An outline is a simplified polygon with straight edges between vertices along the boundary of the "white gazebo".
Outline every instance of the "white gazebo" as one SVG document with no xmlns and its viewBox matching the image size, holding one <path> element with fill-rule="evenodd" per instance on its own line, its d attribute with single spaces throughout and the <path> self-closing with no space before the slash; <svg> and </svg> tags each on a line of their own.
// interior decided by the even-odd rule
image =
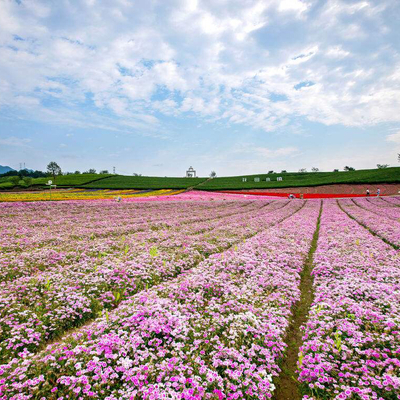
<svg viewBox="0 0 400 400">
<path fill-rule="evenodd" d="M 186 177 L 190 178 L 191 177 L 196 177 L 196 172 L 191 165 L 188 170 L 186 172 Z"/>
</svg>

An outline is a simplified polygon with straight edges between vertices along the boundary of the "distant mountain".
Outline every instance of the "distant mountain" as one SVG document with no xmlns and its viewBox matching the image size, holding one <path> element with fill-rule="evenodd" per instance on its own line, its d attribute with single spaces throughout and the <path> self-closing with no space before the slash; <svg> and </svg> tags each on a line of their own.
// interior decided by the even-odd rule
<svg viewBox="0 0 400 400">
<path fill-rule="evenodd" d="M 8 166 L 4 166 L 0 165 L 0 174 L 2 174 L 6 173 L 10 171 L 14 171 L 14 169 Z"/>
</svg>

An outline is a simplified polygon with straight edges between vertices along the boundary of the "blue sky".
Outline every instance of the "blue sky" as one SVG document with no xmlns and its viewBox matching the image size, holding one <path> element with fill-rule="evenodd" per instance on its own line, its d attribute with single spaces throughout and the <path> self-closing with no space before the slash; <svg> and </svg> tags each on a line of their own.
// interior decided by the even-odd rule
<svg viewBox="0 0 400 400">
<path fill-rule="evenodd" d="M 33 169 L 44 169 L 49 161 L 54 160 L 66 171 L 116 168 L 117 173 L 132 174 L 182 176 L 189 165 L 193 165 L 200 175 L 207 175 L 213 169 L 221 176 L 316 167 L 328 171 L 348 165 L 358 168 L 373 168 L 377 163 L 395 166 L 400 148 L 400 3 L 396 0 L 365 1 L 249 0 L 139 0 L 0 0 L 0 164 L 18 168 L 20 162 Z"/>
</svg>

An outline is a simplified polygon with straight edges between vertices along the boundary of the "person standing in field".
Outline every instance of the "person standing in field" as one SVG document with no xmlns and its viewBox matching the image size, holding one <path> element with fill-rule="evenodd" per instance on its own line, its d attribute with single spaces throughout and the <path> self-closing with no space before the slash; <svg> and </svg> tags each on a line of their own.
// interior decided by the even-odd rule
<svg viewBox="0 0 400 400">
<path fill-rule="evenodd" d="M 378 187 L 377 192 L 377 197 L 381 196 L 380 195 L 380 190 Z"/>
<path fill-rule="evenodd" d="M 370 194 L 370 192 L 368 188 L 366 191 L 366 196 L 369 196 Z"/>
</svg>

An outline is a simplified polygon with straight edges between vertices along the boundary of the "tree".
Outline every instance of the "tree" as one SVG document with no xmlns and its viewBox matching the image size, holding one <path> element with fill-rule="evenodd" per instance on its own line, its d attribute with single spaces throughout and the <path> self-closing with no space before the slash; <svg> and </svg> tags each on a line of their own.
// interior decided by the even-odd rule
<svg viewBox="0 0 400 400">
<path fill-rule="evenodd" d="M 27 176 L 26 175 L 23 179 L 25 185 L 28 187 L 32 185 L 32 178 Z"/>
<path fill-rule="evenodd" d="M 287 170 L 282 170 L 281 173 L 287 173 Z"/>
<path fill-rule="evenodd" d="M 347 166 L 345 166 L 344 169 L 344 171 L 355 171 L 355 168 Z"/>
<path fill-rule="evenodd" d="M 400 162 L 400 153 L 398 153 L 398 162 Z"/>
<path fill-rule="evenodd" d="M 333 172 L 339 172 L 339 169 L 334 169 Z"/>
<path fill-rule="evenodd" d="M 388 167 L 390 165 L 388 164 L 377 164 L 377 168 L 380 169 L 384 169 Z"/>
<path fill-rule="evenodd" d="M 134 173 L 133 172 L 133 176 L 142 176 L 142 174 Z"/>
<path fill-rule="evenodd" d="M 109 171 L 107 170 L 103 170 L 99 171 L 99 174 L 109 174 Z"/>
<path fill-rule="evenodd" d="M 274 172 L 275 171 L 272 170 L 268 171 L 268 174 L 273 174 Z"/>
<path fill-rule="evenodd" d="M 78 170 L 77 170 L 73 173 L 78 175 L 82 173 Z"/>
<path fill-rule="evenodd" d="M 210 176 L 212 178 L 216 177 L 216 175 L 217 175 L 215 171 L 211 171 Z"/>
<path fill-rule="evenodd" d="M 88 173 L 91 174 L 96 174 L 96 170 L 92 168 L 88 170 Z"/>
<path fill-rule="evenodd" d="M 62 172 L 60 167 L 56 162 L 52 161 L 47 166 L 47 172 L 52 175 L 52 176 L 55 182 L 55 180 L 57 175 L 60 175 Z"/>
<path fill-rule="evenodd" d="M 319 168 L 315 167 L 312 167 L 312 172 L 319 172 Z"/>
<path fill-rule="evenodd" d="M 303 173 L 307 172 L 307 169 L 306 168 L 303 168 L 299 169 L 300 174 L 301 173 Z"/>
<path fill-rule="evenodd" d="M 10 180 L 14 186 L 18 185 L 20 180 L 20 178 L 17 174 L 17 176 L 12 176 L 10 179 Z"/>
</svg>

